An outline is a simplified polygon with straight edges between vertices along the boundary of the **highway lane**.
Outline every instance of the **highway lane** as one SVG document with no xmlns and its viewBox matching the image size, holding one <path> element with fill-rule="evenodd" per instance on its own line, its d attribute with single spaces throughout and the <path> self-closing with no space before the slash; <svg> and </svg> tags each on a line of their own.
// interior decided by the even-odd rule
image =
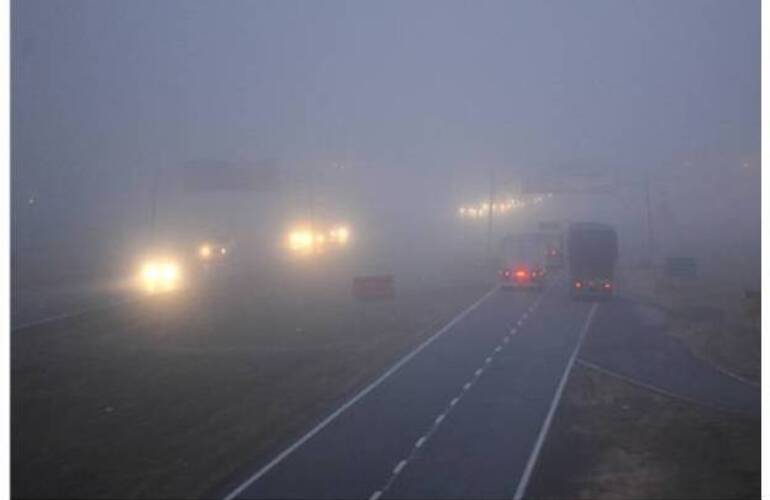
<svg viewBox="0 0 770 500">
<path fill-rule="evenodd" d="M 495 291 L 434 337 L 432 341 L 344 407 L 301 440 L 230 491 L 226 498 L 513 498 L 535 447 L 557 391 L 593 304 L 569 301 L 561 281 L 544 293 Z"/>
</svg>

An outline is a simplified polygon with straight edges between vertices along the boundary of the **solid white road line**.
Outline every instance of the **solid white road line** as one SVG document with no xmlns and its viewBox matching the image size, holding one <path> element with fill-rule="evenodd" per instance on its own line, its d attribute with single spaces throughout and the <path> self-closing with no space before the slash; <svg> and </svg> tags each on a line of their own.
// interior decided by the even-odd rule
<svg viewBox="0 0 770 500">
<path fill-rule="evenodd" d="M 453 327 L 466 316 L 497 291 L 498 287 L 495 287 L 459 314 L 441 329 L 394 364 L 382 375 L 333 412 L 308 432 L 233 490 L 222 500 L 231 500 L 235 498 L 247 488 L 323 429 L 340 415 L 381 384 L 411 359 Z"/>
<path fill-rule="evenodd" d="M 378 500 L 380 497 L 382 493 L 382 492 L 378 490 L 379 491 L 375 491 L 371 496 L 369 500 Z"/>
<path fill-rule="evenodd" d="M 514 500 L 521 500 L 526 492 L 527 485 L 542 448 L 544 442 L 550 428 L 551 423 L 570 373 L 592 321 L 598 304 L 594 303 L 589 312 L 579 336 L 578 341 L 565 369 L 551 404 L 548 412 L 529 458 L 514 495 Z"/>
<path fill-rule="evenodd" d="M 450 400 L 449 408 L 444 413 L 437 416 L 431 429 L 427 434 L 419 438 L 409 456 L 398 465 L 388 481 L 383 488 L 375 492 L 377 498 L 389 489 L 395 480 L 397 475 L 401 470 L 416 453 L 416 450 L 422 447 L 432 435 L 436 432 L 437 428 L 445 418 L 449 412 L 460 400 L 461 395 Z M 482 365 L 482 368 L 477 369 L 473 375 L 477 378 L 483 374 L 484 369 Z M 463 385 L 463 391 L 469 390 L 472 385 L 472 380 Z M 485 358 L 485 365 L 491 363 L 492 356 Z M 499 345 L 495 348 L 495 352 L 499 352 L 503 347 Z M 503 341 L 508 342 L 508 337 L 506 336 Z M 526 318 L 526 311 L 524 315 Z M 515 332 L 515 328 L 512 330 Z"/>
</svg>

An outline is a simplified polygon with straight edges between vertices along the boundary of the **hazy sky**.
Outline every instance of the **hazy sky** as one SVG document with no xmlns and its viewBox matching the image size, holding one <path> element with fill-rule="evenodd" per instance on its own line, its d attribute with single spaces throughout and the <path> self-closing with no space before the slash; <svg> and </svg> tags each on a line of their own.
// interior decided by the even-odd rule
<svg viewBox="0 0 770 500">
<path fill-rule="evenodd" d="M 690 155 L 757 156 L 760 146 L 760 2 L 696 0 L 339 2 L 246 1 L 23 1 L 12 1 L 12 160 L 15 207 L 32 192 L 49 202 L 59 217 L 75 205 L 86 211 L 109 198 L 129 199 L 137 181 L 157 166 L 178 166 L 186 160 L 204 158 L 243 159 L 278 158 L 286 166 L 308 165 L 321 158 L 350 156 L 372 168 L 447 176 L 454 170 L 547 168 L 552 166 L 602 164 L 619 170 L 668 165 Z"/>
</svg>

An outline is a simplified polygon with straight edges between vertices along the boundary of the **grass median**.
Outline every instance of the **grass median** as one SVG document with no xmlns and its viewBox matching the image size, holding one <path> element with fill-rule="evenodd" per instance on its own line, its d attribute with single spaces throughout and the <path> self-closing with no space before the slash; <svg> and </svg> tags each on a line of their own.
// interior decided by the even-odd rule
<svg viewBox="0 0 770 500">
<path fill-rule="evenodd" d="M 398 292 L 395 300 L 361 304 L 351 299 L 348 281 L 300 280 L 283 287 L 280 281 L 256 282 L 240 276 L 225 287 L 155 303 L 138 304 L 133 314 L 142 320 L 127 321 L 124 316 L 31 331 L 12 339 L 12 494 L 20 498 L 188 498 L 209 496 L 248 465 L 276 452 L 325 413 L 367 383 L 399 357 L 490 289 L 485 280 L 466 280 L 463 284 L 423 283 Z"/>
</svg>

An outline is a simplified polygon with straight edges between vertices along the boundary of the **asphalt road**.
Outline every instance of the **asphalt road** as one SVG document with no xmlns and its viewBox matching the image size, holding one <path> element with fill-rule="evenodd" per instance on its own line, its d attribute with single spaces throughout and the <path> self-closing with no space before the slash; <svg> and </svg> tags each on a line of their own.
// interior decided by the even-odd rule
<svg viewBox="0 0 770 500">
<path fill-rule="evenodd" d="M 559 282 L 544 293 L 494 290 L 380 377 L 254 474 L 233 486 L 226 498 L 511 498 L 522 493 L 544 435 L 544 426 L 553 412 L 555 399 L 580 339 L 593 315 L 594 303 L 572 302 Z"/>
</svg>

